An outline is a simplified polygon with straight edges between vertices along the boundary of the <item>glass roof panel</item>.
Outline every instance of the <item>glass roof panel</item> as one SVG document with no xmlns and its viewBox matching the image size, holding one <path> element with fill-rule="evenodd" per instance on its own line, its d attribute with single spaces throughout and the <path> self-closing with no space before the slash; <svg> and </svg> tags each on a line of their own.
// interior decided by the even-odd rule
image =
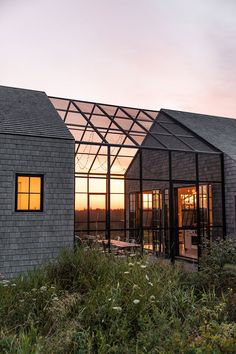
<svg viewBox="0 0 236 354">
<path fill-rule="evenodd" d="M 69 129 L 75 140 L 80 141 L 82 137 L 84 130 L 85 129 L 81 130 L 77 129 L 73 129 L 73 127 L 68 126 Z"/>
<path fill-rule="evenodd" d="M 68 112 L 66 118 L 65 123 L 66 121 L 66 125 L 67 124 L 79 125 L 86 126 L 87 122 L 85 118 L 79 113 L 73 112 Z"/>
<path fill-rule="evenodd" d="M 154 146 L 158 148 L 162 148 L 163 150 L 164 146 L 164 145 L 159 142 L 153 137 L 149 135 L 145 140 L 143 143 L 143 146 L 147 146 L 152 147 Z"/>
<path fill-rule="evenodd" d="M 49 97 L 49 98 L 51 101 L 55 108 L 55 109 L 59 110 L 57 109 L 62 109 L 66 110 L 67 109 L 69 104 L 69 100 L 67 99 L 63 99 L 59 98 Z"/>
<path fill-rule="evenodd" d="M 139 124 L 135 123 L 134 124 L 131 130 L 131 132 L 135 132 L 133 131 L 140 132 L 144 132 L 145 134 L 145 129 L 141 126 L 140 126 L 141 124 L 142 125 L 140 121 L 140 124 L 140 125 Z"/>
<path fill-rule="evenodd" d="M 185 129 L 179 125 L 175 123 L 169 124 L 161 123 L 161 125 L 165 128 L 171 133 L 175 135 L 181 135 L 188 136 L 192 136 L 192 134 L 186 129 Z"/>
<path fill-rule="evenodd" d="M 111 120 L 105 116 L 104 115 L 102 116 L 96 115 L 94 113 L 90 119 L 90 122 L 97 127 L 109 128 L 108 127 L 110 126 L 111 122 Z"/>
<path fill-rule="evenodd" d="M 141 145 L 145 137 L 144 135 L 137 135 L 134 134 L 130 135 L 136 142 L 138 145 Z"/>
<path fill-rule="evenodd" d="M 123 147 L 125 145 L 135 146 L 135 144 L 131 139 L 127 137 L 125 140 L 124 145 L 123 143 Z M 129 135 L 130 137 L 136 141 L 137 140 L 133 138 L 135 137 L 130 134 Z"/>
<path fill-rule="evenodd" d="M 73 135 L 76 141 L 76 173 L 87 173 L 107 174 L 107 153 L 108 149 L 106 144 L 110 144 L 111 159 L 111 174 L 123 175 L 126 171 L 138 150 L 138 146 L 157 148 L 167 150 L 200 151 L 216 151 L 207 144 L 172 119 L 162 114 L 158 115 L 158 111 L 144 110 L 133 108 L 102 104 L 98 104 L 90 102 L 57 98 L 52 96 L 51 101 L 62 119 L 66 116 L 66 125 Z M 132 145 L 134 148 L 127 148 Z"/>
<path fill-rule="evenodd" d="M 151 132 L 153 133 L 164 134 L 169 135 L 172 133 L 170 133 L 161 125 L 157 122 L 155 122 L 152 127 Z"/>
<path fill-rule="evenodd" d="M 131 119 L 124 111 L 119 108 L 116 115 L 118 117 L 128 118 Z"/>
<path fill-rule="evenodd" d="M 96 104 L 95 107 L 93 111 L 94 114 L 103 115 L 104 115 L 104 111 L 103 113 L 102 111 Z"/>
<path fill-rule="evenodd" d="M 151 127 L 153 123 L 152 121 L 148 121 L 138 120 L 141 125 L 148 130 L 150 130 Z"/>
<path fill-rule="evenodd" d="M 125 107 L 123 108 L 126 113 L 132 117 L 135 118 L 139 112 L 139 111 L 138 109 L 128 108 Z"/>
<path fill-rule="evenodd" d="M 111 156 L 114 156 L 112 155 L 116 156 L 120 149 L 120 147 L 112 146 L 111 151 Z"/>
<path fill-rule="evenodd" d="M 125 173 L 133 159 L 133 157 L 117 157 L 114 161 L 111 167 L 111 173 L 116 174 L 125 174 Z"/>
<path fill-rule="evenodd" d="M 191 152 L 191 148 L 190 148 L 182 142 L 176 137 L 172 135 L 162 135 L 156 134 L 157 139 L 162 143 L 169 149 L 179 149 L 188 151 L 190 150 Z"/>
<path fill-rule="evenodd" d="M 76 105 L 77 106 L 78 106 L 81 111 L 85 113 L 91 113 L 92 110 L 94 106 L 94 103 L 91 103 L 79 101 L 73 101 Z M 73 104 L 72 106 L 74 106 L 76 108 Z"/>
<path fill-rule="evenodd" d="M 153 118 L 154 119 L 156 119 L 158 114 L 158 111 L 153 111 L 145 110 L 143 111 L 147 113 L 145 114 L 147 114 Z"/>
<path fill-rule="evenodd" d="M 158 122 L 173 123 L 173 120 L 170 118 L 162 114 L 161 114 L 159 118 L 158 116 Z"/>
<path fill-rule="evenodd" d="M 208 152 L 206 151 L 213 151 L 213 149 L 205 143 L 199 139 L 198 139 L 194 137 L 182 137 L 181 139 L 192 147 L 195 150 Z"/>
<path fill-rule="evenodd" d="M 130 119 L 119 118 L 115 118 L 115 122 L 125 130 L 129 130 L 130 128 L 133 123 L 134 122 Z M 117 125 L 116 128 L 117 129 L 118 129 Z"/>
<path fill-rule="evenodd" d="M 140 110 L 138 117 L 138 119 L 146 120 L 149 121 L 153 121 L 152 117 L 149 115 L 149 112 L 146 112 L 146 115 L 144 110 L 143 112 L 141 111 Z M 159 112 L 156 112 L 156 116 L 157 114 Z"/>
<path fill-rule="evenodd" d="M 123 140 L 125 139 L 126 135 L 121 132 L 122 133 L 118 132 L 120 133 L 113 132 L 115 133 L 108 133 L 106 136 L 106 140 L 111 144 L 122 144 Z"/>
<path fill-rule="evenodd" d="M 98 145 L 94 145 L 80 144 L 77 151 L 78 154 L 96 154 L 98 151 L 100 146 Z"/>
<path fill-rule="evenodd" d="M 58 111 L 58 113 L 62 119 L 63 121 L 66 113 L 66 111 Z"/>
<path fill-rule="evenodd" d="M 90 172 L 93 173 L 107 173 L 107 156 L 102 155 L 97 155 L 97 156 L 94 160 L 91 166 L 91 168 Z"/>
<path fill-rule="evenodd" d="M 135 155 L 138 150 L 139 149 L 129 148 L 121 148 L 119 152 L 119 156 L 131 156 L 131 157 Z"/>
<path fill-rule="evenodd" d="M 89 170 L 91 166 L 94 159 L 95 155 L 89 154 L 78 154 L 76 155 L 75 164 L 75 172 L 78 173 L 88 173 Z"/>
<path fill-rule="evenodd" d="M 117 109 L 117 106 L 113 106 L 107 105 L 99 104 L 99 108 L 100 107 L 109 115 L 114 116 L 115 113 Z"/>
<path fill-rule="evenodd" d="M 86 130 L 83 137 L 83 142 L 88 142 L 92 143 L 96 142 L 97 143 L 101 143 L 102 141 L 101 137 L 94 131 L 90 129 L 91 130 Z"/>
</svg>

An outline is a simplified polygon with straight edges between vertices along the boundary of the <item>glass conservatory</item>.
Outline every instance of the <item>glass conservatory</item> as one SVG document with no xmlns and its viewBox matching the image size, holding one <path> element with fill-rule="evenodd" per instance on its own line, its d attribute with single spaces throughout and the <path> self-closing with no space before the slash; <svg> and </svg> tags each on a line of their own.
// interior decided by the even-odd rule
<svg viewBox="0 0 236 354">
<path fill-rule="evenodd" d="M 50 97 L 52 103 L 75 138 L 75 234 L 84 237 L 88 235 L 95 236 L 101 240 L 107 240 L 108 244 L 113 240 L 118 240 L 139 243 L 141 250 L 149 250 L 173 260 L 177 257 L 193 260 L 197 260 L 200 254 L 202 244 L 222 237 L 225 233 L 223 173 L 223 156 L 221 152 L 177 121 L 163 110 L 159 112 L 155 111 L 94 103 L 62 98 Z"/>
</svg>

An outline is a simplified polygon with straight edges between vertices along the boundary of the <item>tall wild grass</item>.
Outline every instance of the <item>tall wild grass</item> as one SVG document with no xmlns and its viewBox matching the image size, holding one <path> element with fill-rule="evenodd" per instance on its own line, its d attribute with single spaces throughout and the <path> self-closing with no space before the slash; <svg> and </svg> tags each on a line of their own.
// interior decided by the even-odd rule
<svg viewBox="0 0 236 354">
<path fill-rule="evenodd" d="M 222 245 L 208 252 L 208 256 L 202 260 L 200 273 L 187 273 L 178 265 L 172 266 L 159 261 L 150 261 L 149 257 L 121 260 L 111 255 L 105 255 L 98 251 L 79 249 L 75 252 L 65 250 L 56 262 L 12 281 L 2 281 L 0 287 L 0 353 L 17 353 L 21 354 L 40 353 L 76 353 L 80 354 L 95 353 L 107 354 L 112 353 L 122 354 L 143 353 L 189 353 L 236 353 L 236 299 L 235 295 L 236 285 L 236 274 L 231 270 L 223 268 L 230 260 L 226 257 L 218 262 L 222 254 L 219 249 Z M 227 249 L 233 247 L 230 263 L 234 262 L 235 250 L 234 245 L 223 245 Z"/>
</svg>

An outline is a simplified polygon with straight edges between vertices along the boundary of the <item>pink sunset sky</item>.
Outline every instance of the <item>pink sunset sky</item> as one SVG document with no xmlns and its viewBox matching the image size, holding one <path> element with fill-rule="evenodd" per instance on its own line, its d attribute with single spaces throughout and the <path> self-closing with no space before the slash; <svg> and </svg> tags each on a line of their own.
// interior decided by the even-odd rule
<svg viewBox="0 0 236 354">
<path fill-rule="evenodd" d="M 50 95 L 154 109 L 167 108 L 198 112 L 232 117 L 236 117 L 236 0 L 79 0 L 0 0 L 0 42 L 1 46 L 0 65 L 0 84 L 3 85 L 41 90 Z"/>
</svg>

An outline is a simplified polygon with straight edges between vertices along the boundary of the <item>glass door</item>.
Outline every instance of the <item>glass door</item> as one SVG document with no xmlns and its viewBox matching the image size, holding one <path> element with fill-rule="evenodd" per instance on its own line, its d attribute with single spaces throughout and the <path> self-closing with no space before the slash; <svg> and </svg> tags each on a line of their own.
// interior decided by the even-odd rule
<svg viewBox="0 0 236 354">
<path fill-rule="evenodd" d="M 185 257 L 196 259 L 198 258 L 198 246 L 197 223 L 197 197 L 196 186 L 184 186 L 175 189 L 175 201 L 177 216 L 176 214 L 177 230 L 178 251 L 179 255 Z"/>
</svg>

